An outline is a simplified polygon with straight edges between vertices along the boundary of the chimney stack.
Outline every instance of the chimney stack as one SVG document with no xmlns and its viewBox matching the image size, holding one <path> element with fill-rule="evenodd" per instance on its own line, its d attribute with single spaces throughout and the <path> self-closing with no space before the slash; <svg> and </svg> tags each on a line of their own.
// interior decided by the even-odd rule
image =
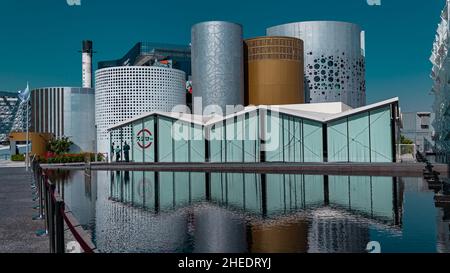
<svg viewBox="0 0 450 273">
<path fill-rule="evenodd" d="M 92 63 L 93 49 L 93 45 L 92 41 L 88 40 L 84 40 L 82 43 L 82 87 L 85 88 L 92 88 Z"/>
</svg>

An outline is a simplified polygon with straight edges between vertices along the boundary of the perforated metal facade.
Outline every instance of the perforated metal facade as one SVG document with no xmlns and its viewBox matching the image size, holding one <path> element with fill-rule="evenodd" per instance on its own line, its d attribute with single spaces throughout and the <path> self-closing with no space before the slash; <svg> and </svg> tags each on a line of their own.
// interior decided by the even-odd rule
<svg viewBox="0 0 450 273">
<path fill-rule="evenodd" d="M 109 136 L 106 131 L 107 128 L 117 123 L 137 116 L 143 113 L 155 111 L 163 111 L 167 112 L 171 111 L 175 105 L 186 105 L 185 86 L 185 73 L 180 70 L 158 67 L 129 66 L 125 67 L 116 67 L 101 69 L 96 71 L 96 96 L 95 100 L 96 110 L 97 142 L 98 152 L 110 153 L 109 140 Z M 123 136 L 126 140 L 131 137 L 131 131 L 125 131 Z"/>
<path fill-rule="evenodd" d="M 226 105 L 244 105 L 244 81 L 243 46 L 243 35 L 242 26 L 237 24 L 228 22 L 213 21 L 196 24 L 192 28 L 192 75 L 193 97 L 202 97 L 203 109 L 210 105 L 218 105 L 225 112 Z"/>
<path fill-rule="evenodd" d="M 305 90 L 307 102 L 315 103 L 326 102 L 342 102 L 354 108 L 364 106 L 366 102 L 365 70 L 364 33 L 358 25 L 344 22 L 322 21 L 313 21 L 311 22 L 302 22 L 286 24 L 272 27 L 267 29 L 267 36 L 284 36 L 295 37 L 303 40 L 304 44 Z"/>
</svg>

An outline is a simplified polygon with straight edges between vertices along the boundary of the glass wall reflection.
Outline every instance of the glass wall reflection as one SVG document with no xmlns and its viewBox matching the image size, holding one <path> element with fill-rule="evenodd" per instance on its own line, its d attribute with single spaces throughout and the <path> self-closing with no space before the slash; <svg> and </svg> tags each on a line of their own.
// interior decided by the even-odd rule
<svg viewBox="0 0 450 273">
<path fill-rule="evenodd" d="M 398 232 L 402 216 L 402 189 L 393 177 L 360 177 L 280 174 L 205 173 L 143 172 L 113 171 L 93 173 L 91 179 L 82 172 L 76 172 L 76 181 L 64 183 L 64 197 L 80 222 L 93 224 L 86 226 L 99 250 L 103 252 L 255 252 L 259 253 L 270 252 L 363 252 L 370 239 L 370 225 L 377 225 L 387 230 L 394 229 Z"/>
</svg>

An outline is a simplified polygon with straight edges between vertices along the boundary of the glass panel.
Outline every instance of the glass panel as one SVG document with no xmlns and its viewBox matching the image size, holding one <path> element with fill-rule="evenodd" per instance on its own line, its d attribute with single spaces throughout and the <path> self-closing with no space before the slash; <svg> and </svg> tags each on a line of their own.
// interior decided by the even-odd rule
<svg viewBox="0 0 450 273">
<path fill-rule="evenodd" d="M 245 184 L 245 209 L 251 212 L 259 214 L 262 213 L 261 190 L 261 186 L 260 175 L 258 174 L 244 174 Z"/>
<path fill-rule="evenodd" d="M 347 176 L 329 176 L 329 201 L 331 205 L 336 205 L 341 207 L 348 208 L 350 205 L 350 186 L 349 177 Z"/>
<path fill-rule="evenodd" d="M 143 162 L 144 158 L 144 153 L 143 142 L 137 140 L 139 139 L 140 140 L 143 128 L 143 124 L 141 120 L 140 122 L 133 123 L 133 127 L 132 132 L 134 141 L 132 146 L 133 148 L 133 159 L 131 159 L 135 162 Z"/>
<path fill-rule="evenodd" d="M 256 112 L 252 112 L 246 115 L 245 122 L 245 129 L 244 152 L 244 162 L 259 162 L 259 148 L 258 117 Z"/>
<path fill-rule="evenodd" d="M 319 175 L 305 175 L 303 176 L 304 184 L 304 194 L 305 204 L 306 206 L 313 205 L 320 205 L 324 204 L 324 177 Z"/>
<path fill-rule="evenodd" d="M 333 122 L 327 125 L 327 132 L 328 154 L 328 162 L 348 162 L 348 148 L 347 119 L 337 121 Z"/>
<path fill-rule="evenodd" d="M 206 181 L 205 176 L 208 174 L 202 173 L 191 173 L 190 175 L 191 199 L 192 202 L 201 201 L 207 199 L 205 198 L 206 188 Z"/>
<path fill-rule="evenodd" d="M 289 189 L 287 193 L 288 197 L 287 199 L 289 200 L 288 207 L 293 210 L 295 210 L 303 207 L 303 196 L 302 192 L 303 188 L 302 181 L 303 183 L 302 175 L 294 175 L 286 174 L 285 177 L 285 181 L 287 185 L 288 190 Z"/>
<path fill-rule="evenodd" d="M 158 120 L 158 162 L 174 162 L 174 155 L 173 153 L 174 145 L 172 137 L 172 121 L 166 118 L 160 117 Z"/>
<path fill-rule="evenodd" d="M 322 129 L 322 124 L 320 123 L 307 120 L 303 120 L 303 124 L 304 154 L 304 162 L 323 162 L 323 158 Z"/>
<path fill-rule="evenodd" d="M 286 206 L 285 186 L 284 179 L 284 175 L 276 174 L 267 174 L 267 214 L 276 214 L 285 212 Z"/>
<path fill-rule="evenodd" d="M 284 162 L 303 162 L 302 153 L 302 144 L 301 137 L 302 139 L 301 128 L 301 120 L 294 117 L 287 117 L 287 116 L 283 118 L 283 124 L 284 130 L 283 128 L 284 141 L 283 139 L 284 147 Z"/>
<path fill-rule="evenodd" d="M 162 211 L 166 211 L 171 210 L 175 207 L 174 192 L 174 173 L 170 172 L 160 172 L 159 175 L 159 202 L 160 210 Z"/>
<path fill-rule="evenodd" d="M 237 208 L 243 208 L 244 206 L 244 188 L 245 184 L 243 182 L 243 174 L 237 173 L 228 173 L 227 176 L 227 201 L 228 205 Z"/>
<path fill-rule="evenodd" d="M 226 202 L 226 182 L 225 184 L 226 178 L 226 174 L 218 173 L 211 173 L 211 197 L 212 201 L 217 202 L 221 204 Z"/>
<path fill-rule="evenodd" d="M 285 176 L 284 174 L 285 195 L 285 199 L 286 207 L 288 210 L 295 210 L 301 207 L 301 199 L 298 199 L 297 192 L 302 190 L 298 186 L 298 184 L 302 182 L 302 178 L 301 175 L 290 175 L 286 174 Z"/>
<path fill-rule="evenodd" d="M 386 218 L 388 220 L 393 220 L 394 216 L 393 198 L 394 190 L 394 181 L 392 177 L 372 177 L 372 188 L 373 210 L 373 216 L 376 217 Z"/>
<path fill-rule="evenodd" d="M 142 186 L 143 190 L 143 204 L 145 208 L 154 211 L 155 207 L 155 173 L 153 172 L 145 172 L 144 174 Z M 139 180 L 138 183 L 139 185 Z"/>
<path fill-rule="evenodd" d="M 236 120 L 232 119 L 227 120 L 226 123 L 226 162 L 244 162 L 243 155 L 243 135 L 244 131 L 243 124 L 243 116 L 236 118 Z"/>
<path fill-rule="evenodd" d="M 191 149 L 190 154 L 190 162 L 205 162 L 205 145 L 204 134 L 204 130 L 201 126 L 195 125 L 193 125 L 191 129 L 191 136 L 192 136 L 190 148 Z"/>
<path fill-rule="evenodd" d="M 367 112 L 362 114 L 349 117 L 348 121 L 349 133 L 349 152 L 350 150 L 349 161 L 352 162 L 370 162 L 370 158 L 369 129 L 369 113 Z"/>
<path fill-rule="evenodd" d="M 375 110 L 370 112 L 370 130 L 371 152 L 371 162 L 393 162 L 392 153 L 392 149 L 391 124 L 391 118 L 390 107 L 386 107 L 381 109 Z"/>
<path fill-rule="evenodd" d="M 146 180 L 145 175 L 144 173 L 140 173 L 143 175 L 140 177 L 135 177 L 138 179 L 134 179 L 130 181 L 130 172 L 125 170 L 124 175 L 124 180 L 125 184 L 132 184 L 133 191 L 132 192 L 132 202 L 133 206 L 143 207 L 144 205 L 144 184 L 146 184 Z"/>
<path fill-rule="evenodd" d="M 211 162 L 225 162 L 225 157 L 224 159 L 225 154 L 224 135 L 224 131 L 223 127 L 221 123 L 218 123 L 213 126 L 210 132 L 210 139 L 209 143 L 210 143 Z"/>
<path fill-rule="evenodd" d="M 174 162 L 189 162 L 189 147 L 190 129 L 191 129 L 189 124 L 185 123 L 177 122 L 174 126 L 173 134 L 173 138 L 172 140 L 174 144 L 173 158 L 174 157 L 175 158 Z"/>
<path fill-rule="evenodd" d="M 155 136 L 154 135 L 155 132 L 154 127 L 154 122 L 155 118 L 153 116 L 152 118 L 146 119 L 144 121 L 144 127 L 142 133 L 139 135 L 140 139 L 145 151 L 144 157 L 144 161 L 147 162 L 154 162 L 155 160 L 155 146 L 156 144 L 154 140 Z"/>
<path fill-rule="evenodd" d="M 356 210 L 362 212 L 371 216 L 372 214 L 372 206 L 371 183 L 371 177 L 366 177 L 350 176 L 350 205 L 352 210 Z"/>
<path fill-rule="evenodd" d="M 189 203 L 190 201 L 190 192 L 189 177 L 190 179 L 189 173 L 185 172 L 187 173 L 175 173 L 174 176 L 174 184 L 175 188 L 174 192 L 175 196 L 175 205 L 176 207 L 180 207 Z"/>
<path fill-rule="evenodd" d="M 281 162 L 284 160 L 283 157 L 284 145 L 283 140 L 283 123 L 282 116 L 275 112 L 271 111 L 267 111 L 265 130 L 266 138 L 266 162 Z"/>
</svg>

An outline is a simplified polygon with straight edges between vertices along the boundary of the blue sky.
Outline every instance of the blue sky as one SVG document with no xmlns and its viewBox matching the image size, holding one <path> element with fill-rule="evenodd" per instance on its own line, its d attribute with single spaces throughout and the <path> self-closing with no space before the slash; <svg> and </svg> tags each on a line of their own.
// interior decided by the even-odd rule
<svg viewBox="0 0 450 273">
<path fill-rule="evenodd" d="M 31 87 L 52 86 L 58 85 L 81 86 L 81 57 L 78 52 L 83 39 L 92 39 L 97 53 L 95 61 L 121 57 L 135 42 L 144 41 L 186 44 L 190 43 L 190 27 L 195 23 L 208 20 L 226 20 L 243 24 L 245 38 L 264 35 L 266 27 L 289 22 L 312 20 L 332 20 L 347 21 L 359 24 L 366 31 L 367 93 L 368 103 L 396 96 L 400 96 L 402 111 L 430 110 L 433 99 L 430 93 L 432 83 L 429 77 L 431 66 L 429 58 L 441 10 L 446 0 L 381 0 L 381 6 L 369 6 L 365 0 L 225 0 L 221 1 L 203 0 L 166 1 L 132 0 L 82 0 L 82 5 L 77 7 L 68 6 L 65 0 L 1 0 L 0 5 L 0 89 L 13 91 L 24 87 L 29 80 Z"/>
</svg>

